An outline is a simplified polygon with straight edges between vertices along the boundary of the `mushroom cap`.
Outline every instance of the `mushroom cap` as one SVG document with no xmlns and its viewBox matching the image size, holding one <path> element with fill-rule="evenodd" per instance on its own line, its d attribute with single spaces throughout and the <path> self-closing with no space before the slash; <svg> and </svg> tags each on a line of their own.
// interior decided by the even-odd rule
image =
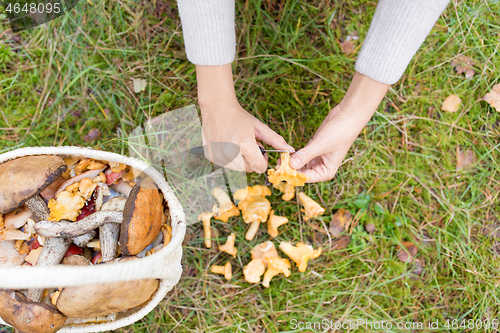
<svg viewBox="0 0 500 333">
<path fill-rule="evenodd" d="M 42 333 L 50 333 L 58 331 L 64 324 L 67 318 L 63 314 L 54 307 L 48 304 L 29 301 L 25 295 L 20 292 L 11 290 L 0 289 L 0 317 L 8 324 L 16 328 L 19 332 Z"/>
<path fill-rule="evenodd" d="M 299 266 L 299 272 L 305 272 L 307 265 L 308 260 L 316 258 L 321 254 L 322 250 L 321 248 L 314 250 L 312 246 L 301 242 L 297 243 L 295 247 L 290 242 L 280 242 L 279 248 Z"/>
<path fill-rule="evenodd" d="M 250 283 L 259 283 L 262 275 L 263 275 L 266 269 L 267 264 L 263 259 L 259 258 L 251 260 L 246 266 L 245 266 L 243 271 L 244 275 L 246 281 Z"/>
<path fill-rule="evenodd" d="M 290 276 L 290 272 L 291 264 L 289 260 L 287 259 L 276 257 L 270 257 L 265 259 L 268 261 L 268 266 L 267 270 L 264 275 L 263 282 L 263 286 L 267 288 L 269 287 L 269 283 L 273 277 L 281 273 L 286 277 Z"/>
<path fill-rule="evenodd" d="M 151 243 L 152 243 L 159 233 L 163 222 L 163 210 L 162 199 L 158 190 L 154 184 L 147 178 L 136 184 L 131 191 L 124 208 L 123 215 L 124 219 L 121 225 L 120 238 L 120 244 L 122 252 L 126 255 L 137 255 Z"/>
<path fill-rule="evenodd" d="M 281 165 L 277 170 L 271 169 L 268 170 L 268 180 L 274 185 L 278 185 L 281 181 L 285 181 L 289 184 L 295 186 L 303 186 L 309 178 L 308 176 L 297 171 L 291 168 L 289 164 L 290 160 L 290 152 L 284 152 L 280 154 L 281 161 Z"/>
<path fill-rule="evenodd" d="M 140 280 L 107 283 L 73 287 L 66 287 L 62 289 L 56 304 L 57 308 L 68 317 L 77 318 L 84 318 L 97 317 L 119 312 L 138 306 L 148 301 L 159 286 L 159 280 L 155 279 L 144 279 Z"/>
<path fill-rule="evenodd" d="M 52 155 L 44 155 L 42 156 L 28 156 L 19 158 L 0 164 L 0 214 L 4 214 L 13 210 L 19 207 L 25 202 L 42 191 L 61 176 L 62 173 L 68 168 L 61 157 Z"/>
<path fill-rule="evenodd" d="M 284 224 L 288 223 L 288 218 L 280 216 L 274 215 L 274 209 L 273 211 L 272 209 L 267 222 L 268 228 L 268 232 L 271 237 L 274 238 L 278 236 L 278 227 Z"/>
<path fill-rule="evenodd" d="M 258 221 L 262 223 L 266 221 L 271 210 L 271 205 L 268 199 L 260 197 L 254 197 L 253 201 L 242 211 L 243 219 L 246 224 L 256 221 Z"/>
</svg>

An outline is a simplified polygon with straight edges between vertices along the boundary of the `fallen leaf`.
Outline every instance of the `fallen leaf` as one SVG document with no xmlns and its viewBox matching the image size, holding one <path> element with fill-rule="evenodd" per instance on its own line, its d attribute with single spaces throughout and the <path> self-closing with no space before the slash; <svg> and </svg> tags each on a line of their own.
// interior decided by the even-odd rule
<svg viewBox="0 0 500 333">
<path fill-rule="evenodd" d="M 456 170 L 458 171 L 469 168 L 472 165 L 476 162 L 476 156 L 475 151 L 471 150 L 466 150 L 464 151 L 460 150 L 458 146 L 457 147 L 457 151 L 456 156 L 457 154 L 457 159 Z"/>
<path fill-rule="evenodd" d="M 406 241 L 402 243 L 403 247 L 402 249 L 399 245 L 398 248 L 399 250 L 397 254 L 398 258 L 403 262 L 408 263 L 412 261 L 417 252 L 417 248 L 412 242 Z"/>
<path fill-rule="evenodd" d="M 341 250 L 347 248 L 351 241 L 351 237 L 348 235 L 344 235 L 342 236 L 333 242 L 332 250 Z"/>
<path fill-rule="evenodd" d="M 349 226 L 352 221 L 350 212 L 342 208 L 340 208 L 333 216 L 329 228 L 330 233 L 335 237 L 339 237 L 344 231 L 348 229 Z"/>
<path fill-rule="evenodd" d="M 459 74 L 465 73 L 466 78 L 470 78 L 474 76 L 475 72 L 472 66 L 474 66 L 475 62 L 470 58 L 464 55 L 459 55 L 451 62 L 451 66 L 455 69 L 455 71 Z"/>
<path fill-rule="evenodd" d="M 359 33 L 355 32 L 350 34 L 345 38 L 344 42 L 340 43 L 340 46 L 343 53 L 347 55 L 353 54 L 355 51 L 356 46 L 354 42 L 354 41 L 359 39 L 358 34 Z"/>
<path fill-rule="evenodd" d="M 494 85 L 491 91 L 484 96 L 482 100 L 483 100 L 490 104 L 496 111 L 500 112 L 500 84 L 495 84 L 497 85 Z"/>
<path fill-rule="evenodd" d="M 371 234 L 372 233 L 376 230 L 377 230 L 374 224 L 370 223 L 369 223 L 365 225 L 365 230 L 369 233 Z"/>
<path fill-rule="evenodd" d="M 134 77 L 133 82 L 133 89 L 135 93 L 139 93 L 145 90 L 147 86 L 147 83 L 145 79 L 135 79 Z"/>
<path fill-rule="evenodd" d="M 99 129 L 96 128 L 89 130 L 88 134 L 83 137 L 83 140 L 86 142 L 92 142 L 96 140 L 100 137 L 101 133 Z"/>
<path fill-rule="evenodd" d="M 453 94 L 449 96 L 448 96 L 443 103 L 441 109 L 442 110 L 450 112 L 457 112 L 461 104 L 461 100 L 459 96 Z"/>
<path fill-rule="evenodd" d="M 423 273 L 424 269 L 424 263 L 420 260 L 416 259 L 414 263 L 412 273 L 416 275 L 421 275 Z"/>
</svg>

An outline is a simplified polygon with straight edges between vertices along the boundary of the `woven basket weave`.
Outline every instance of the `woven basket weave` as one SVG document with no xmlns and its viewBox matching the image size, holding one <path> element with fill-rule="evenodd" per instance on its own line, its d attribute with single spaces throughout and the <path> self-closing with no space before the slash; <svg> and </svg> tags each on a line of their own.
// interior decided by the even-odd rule
<svg viewBox="0 0 500 333">
<path fill-rule="evenodd" d="M 116 321 L 93 324 L 67 324 L 58 332 L 99 332 L 116 329 L 133 323 L 145 316 L 153 309 L 178 282 L 182 273 L 181 261 L 182 251 L 182 243 L 186 229 L 185 217 L 182 207 L 171 188 L 161 174 L 144 161 L 104 151 L 75 147 L 32 147 L 18 149 L 0 155 L 0 163 L 20 157 L 31 155 L 58 155 L 89 158 L 125 164 L 144 172 L 153 180 L 162 192 L 170 210 L 172 231 L 171 242 L 166 246 L 157 252 L 144 258 L 120 263 L 112 263 L 104 265 L 82 266 L 73 266 L 61 265 L 41 267 L 12 267 L 0 268 L 0 288 L 18 289 L 39 288 L 54 288 L 62 286 L 74 286 L 152 278 L 161 279 L 159 287 L 149 302 L 142 306 L 118 315 Z M 0 318 L 0 324 L 5 324 Z"/>
</svg>

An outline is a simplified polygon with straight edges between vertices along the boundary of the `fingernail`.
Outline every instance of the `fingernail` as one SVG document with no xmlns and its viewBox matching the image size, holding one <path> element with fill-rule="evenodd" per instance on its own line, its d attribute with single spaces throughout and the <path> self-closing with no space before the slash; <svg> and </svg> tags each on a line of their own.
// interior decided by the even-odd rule
<svg viewBox="0 0 500 333">
<path fill-rule="evenodd" d="M 290 161 L 290 166 L 295 169 L 298 168 L 301 163 L 301 161 L 299 157 L 292 157 Z"/>
</svg>

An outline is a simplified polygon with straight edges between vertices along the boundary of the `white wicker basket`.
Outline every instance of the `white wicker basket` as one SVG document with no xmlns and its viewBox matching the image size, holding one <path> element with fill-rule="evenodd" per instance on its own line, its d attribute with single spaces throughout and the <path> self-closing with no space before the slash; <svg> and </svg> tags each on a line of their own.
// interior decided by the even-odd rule
<svg viewBox="0 0 500 333">
<path fill-rule="evenodd" d="M 186 229 L 185 216 L 182 208 L 174 193 L 162 175 L 147 163 L 143 161 L 113 153 L 85 148 L 73 147 L 31 147 L 14 150 L 0 155 L 0 163 L 23 156 L 34 155 L 60 155 L 90 158 L 125 164 L 144 172 L 153 179 L 163 194 L 170 209 L 172 228 L 172 238 L 170 243 L 158 252 L 141 259 L 119 263 L 89 266 L 73 266 L 61 265 L 42 267 L 16 267 L 0 268 L 0 288 L 18 289 L 39 288 L 53 288 L 61 286 L 73 286 L 122 281 L 151 278 L 161 279 L 160 286 L 149 302 L 141 307 L 117 316 L 116 321 L 94 324 L 65 325 L 59 332 L 99 332 L 116 329 L 133 323 L 142 318 L 152 310 L 178 282 L 182 273 L 181 261 L 182 251 L 182 242 L 184 238 Z M 5 324 L 0 318 L 0 324 Z"/>
</svg>

